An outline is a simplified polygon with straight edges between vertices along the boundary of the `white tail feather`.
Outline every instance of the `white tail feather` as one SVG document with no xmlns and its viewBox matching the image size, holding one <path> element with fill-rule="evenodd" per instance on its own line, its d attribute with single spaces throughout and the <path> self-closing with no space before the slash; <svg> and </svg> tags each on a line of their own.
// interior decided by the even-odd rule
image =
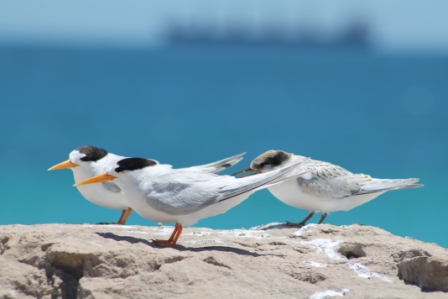
<svg viewBox="0 0 448 299">
<path fill-rule="evenodd" d="M 373 179 L 369 182 L 363 185 L 361 189 L 358 194 L 362 194 L 379 192 L 383 191 L 396 190 L 402 189 L 415 188 L 423 186 L 422 184 L 414 184 L 420 180 L 417 178 L 410 178 L 408 179 Z"/>
</svg>

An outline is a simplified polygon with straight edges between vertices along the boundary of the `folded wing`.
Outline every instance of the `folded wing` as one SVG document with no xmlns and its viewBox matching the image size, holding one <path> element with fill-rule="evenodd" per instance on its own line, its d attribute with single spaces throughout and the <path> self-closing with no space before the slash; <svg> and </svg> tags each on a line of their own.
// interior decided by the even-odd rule
<svg viewBox="0 0 448 299">
<path fill-rule="evenodd" d="M 166 175 L 158 177 L 153 180 L 152 188 L 148 194 L 146 200 L 147 205 L 156 210 L 172 215 L 183 215 L 195 212 L 200 210 L 215 203 L 226 200 L 245 193 L 268 187 L 270 182 L 278 182 L 276 180 L 298 166 L 300 162 L 292 165 L 270 172 L 242 178 L 237 178 L 230 176 L 220 176 L 202 172 L 178 170 Z"/>
</svg>

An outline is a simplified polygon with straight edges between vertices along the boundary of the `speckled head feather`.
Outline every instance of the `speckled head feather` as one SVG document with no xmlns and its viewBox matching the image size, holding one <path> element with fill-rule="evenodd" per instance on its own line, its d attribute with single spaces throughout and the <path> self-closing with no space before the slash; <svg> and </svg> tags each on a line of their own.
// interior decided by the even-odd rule
<svg viewBox="0 0 448 299">
<path fill-rule="evenodd" d="M 125 171 L 130 171 L 135 170 L 142 169 L 146 167 L 153 166 L 158 164 L 156 161 L 148 159 L 142 158 L 127 158 L 121 160 L 117 162 L 118 167 L 114 170 L 118 173 Z"/>
<path fill-rule="evenodd" d="M 251 169 L 256 170 L 263 170 L 264 168 L 268 169 L 272 169 L 279 166 L 284 162 L 290 159 L 291 155 L 291 154 L 288 153 L 280 150 L 269 150 L 256 158 L 252 161 L 251 165 Z"/>
<path fill-rule="evenodd" d="M 78 147 L 76 150 L 85 155 L 85 156 L 79 159 L 82 161 L 86 161 L 84 162 L 93 161 L 97 161 L 101 159 L 107 155 L 109 153 L 105 150 L 97 147 L 86 145 L 84 146 Z"/>
</svg>

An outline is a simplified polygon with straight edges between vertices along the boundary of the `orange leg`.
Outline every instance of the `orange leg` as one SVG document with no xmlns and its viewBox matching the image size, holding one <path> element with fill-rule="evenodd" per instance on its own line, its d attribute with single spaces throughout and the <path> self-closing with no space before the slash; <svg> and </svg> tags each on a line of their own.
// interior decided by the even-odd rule
<svg viewBox="0 0 448 299">
<path fill-rule="evenodd" d="M 183 228 L 179 223 L 176 223 L 175 227 L 173 232 L 168 240 L 155 240 L 156 244 L 160 246 L 167 247 L 175 247 L 180 236 L 182 232 Z"/>
<path fill-rule="evenodd" d="M 126 222 L 132 212 L 132 210 L 133 209 L 129 208 L 125 210 L 124 209 L 122 215 L 119 220 L 118 224 L 125 225 Z"/>
<path fill-rule="evenodd" d="M 121 216 L 120 217 L 117 223 L 118 224 L 122 224 L 123 219 L 127 210 L 122 210 Z"/>
</svg>

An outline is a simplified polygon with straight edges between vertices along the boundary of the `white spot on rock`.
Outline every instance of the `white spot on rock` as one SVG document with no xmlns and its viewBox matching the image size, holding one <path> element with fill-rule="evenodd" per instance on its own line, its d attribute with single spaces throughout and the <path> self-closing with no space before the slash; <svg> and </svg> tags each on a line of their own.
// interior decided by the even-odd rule
<svg viewBox="0 0 448 299">
<path fill-rule="evenodd" d="M 249 228 L 249 230 L 263 230 L 270 229 L 278 227 L 283 227 L 284 225 L 284 223 L 277 222 L 274 222 L 263 225 L 259 225 L 254 227 Z"/>
<path fill-rule="evenodd" d="M 316 250 L 316 253 L 324 252 L 329 258 L 337 260 L 342 260 L 343 258 L 339 255 L 338 250 L 340 246 L 339 244 L 344 241 L 340 240 L 334 241 L 330 239 L 313 239 L 315 240 L 307 241 L 301 241 L 300 243 L 308 246 L 311 247 Z"/>
<path fill-rule="evenodd" d="M 173 232 L 174 228 L 175 227 L 158 227 L 154 230 L 153 234 L 158 235 L 162 235 L 171 234 Z"/>
<path fill-rule="evenodd" d="M 310 299 L 323 299 L 327 297 L 332 297 L 337 296 L 342 297 L 350 290 L 345 288 L 340 291 L 328 290 L 321 292 L 317 292 L 313 294 L 308 298 Z"/>
<path fill-rule="evenodd" d="M 309 224 L 307 225 L 306 225 L 301 228 L 297 231 L 293 233 L 293 235 L 298 236 L 302 236 L 303 233 L 311 231 L 311 229 L 315 227 L 316 226 L 318 225 L 316 224 Z"/>
<path fill-rule="evenodd" d="M 200 244 L 215 243 L 220 244 L 225 243 L 225 241 L 221 239 L 202 239 L 198 240 L 188 240 L 184 242 L 191 244 L 196 244 L 196 245 Z"/>
<path fill-rule="evenodd" d="M 145 234 L 149 234 L 146 232 L 140 231 L 130 230 L 126 232 L 130 233 Z"/>
<path fill-rule="evenodd" d="M 269 238 L 270 236 L 266 231 L 258 230 L 232 230 L 228 231 L 218 231 L 217 233 L 221 235 L 227 236 L 238 237 L 251 238 L 258 239 Z"/>
<path fill-rule="evenodd" d="M 360 263 L 347 263 L 346 266 L 350 269 L 356 272 L 358 275 L 359 276 L 363 278 L 368 278 L 376 277 L 381 279 L 384 281 L 388 282 L 392 282 L 392 279 L 388 278 L 390 277 L 383 276 L 371 270 L 364 266 Z"/>
<path fill-rule="evenodd" d="M 304 264 L 319 268 L 327 267 L 328 266 L 327 264 L 311 261 L 303 261 Z"/>
</svg>

